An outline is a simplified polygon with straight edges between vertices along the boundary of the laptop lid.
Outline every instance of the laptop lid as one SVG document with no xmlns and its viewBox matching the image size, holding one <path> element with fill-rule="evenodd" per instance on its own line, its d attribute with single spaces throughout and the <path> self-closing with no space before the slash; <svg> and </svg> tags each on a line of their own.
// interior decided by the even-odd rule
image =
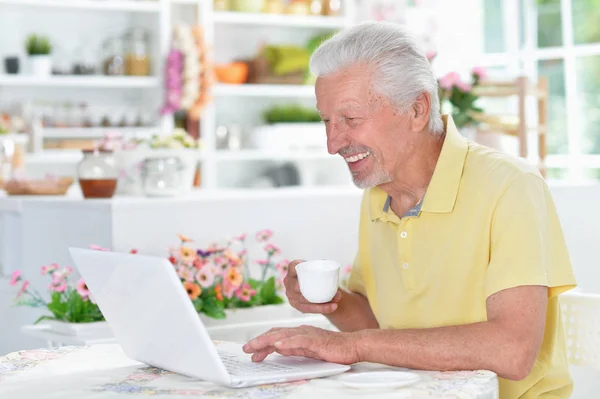
<svg viewBox="0 0 600 399">
<path fill-rule="evenodd" d="M 231 378 L 227 372 L 208 333 L 203 325 L 171 263 L 166 259 L 135 254 L 128 254 L 77 248 L 68 248 L 74 263 L 83 278 L 124 352 L 134 360 L 182 374 L 226 385 L 231 384 Z"/>
</svg>

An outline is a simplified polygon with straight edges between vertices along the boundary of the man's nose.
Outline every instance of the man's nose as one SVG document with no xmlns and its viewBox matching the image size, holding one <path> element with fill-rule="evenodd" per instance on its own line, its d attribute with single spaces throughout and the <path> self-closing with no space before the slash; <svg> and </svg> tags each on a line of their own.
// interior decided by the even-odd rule
<svg viewBox="0 0 600 399">
<path fill-rule="evenodd" d="M 339 150 L 348 145 L 348 139 L 346 135 L 339 129 L 333 124 L 327 128 L 327 144 L 328 152 L 333 155 L 338 153 Z"/>
</svg>

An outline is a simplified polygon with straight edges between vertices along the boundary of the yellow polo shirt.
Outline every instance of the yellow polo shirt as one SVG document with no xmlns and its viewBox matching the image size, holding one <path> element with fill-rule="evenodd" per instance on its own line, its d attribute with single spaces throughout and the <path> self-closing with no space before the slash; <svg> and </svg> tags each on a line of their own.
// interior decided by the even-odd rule
<svg viewBox="0 0 600 399">
<path fill-rule="evenodd" d="M 358 254 L 348 281 L 348 288 L 367 297 L 381 328 L 428 328 L 486 321 L 486 298 L 502 290 L 523 285 L 541 285 L 549 287 L 546 327 L 543 343 L 534 367 L 529 376 L 518 382 L 500 379 L 500 399 L 567 398 L 572 390 L 558 296 L 576 285 L 562 231 L 549 190 L 539 172 L 526 162 L 468 141 L 458 132 L 451 118 L 444 116 L 446 135 L 441 153 L 428 189 L 421 203 L 400 218 L 390 209 L 388 195 L 378 187 L 365 190 L 361 207 Z"/>
</svg>

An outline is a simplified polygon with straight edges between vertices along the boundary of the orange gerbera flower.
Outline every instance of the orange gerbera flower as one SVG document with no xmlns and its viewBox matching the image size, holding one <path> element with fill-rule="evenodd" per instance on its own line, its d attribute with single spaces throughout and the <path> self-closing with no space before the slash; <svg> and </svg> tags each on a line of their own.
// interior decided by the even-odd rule
<svg viewBox="0 0 600 399">
<path fill-rule="evenodd" d="M 243 281 L 243 277 L 236 268 L 232 267 L 230 267 L 227 272 L 225 276 L 225 278 L 231 285 L 235 287 L 239 287 L 242 283 Z"/>
<path fill-rule="evenodd" d="M 216 285 L 214 289 L 215 295 L 217 300 L 222 301 L 223 301 L 222 286 L 220 285 Z"/>
<path fill-rule="evenodd" d="M 177 234 L 178 238 L 183 242 L 185 243 L 186 242 L 192 242 L 193 240 L 189 238 L 188 237 L 181 234 Z"/>
<path fill-rule="evenodd" d="M 236 267 L 241 265 L 242 264 L 242 260 L 236 255 L 230 251 L 226 251 L 225 254 L 225 256 L 231 264 L 232 266 Z"/>
<path fill-rule="evenodd" d="M 183 261 L 188 261 L 192 262 L 196 257 L 197 255 L 195 250 L 189 247 L 182 246 L 180 249 L 180 254 Z"/>
<path fill-rule="evenodd" d="M 185 282 L 184 284 L 184 288 L 185 288 L 191 300 L 193 300 L 197 299 L 200 295 L 202 291 L 200 286 L 197 284 L 190 282 Z"/>
</svg>

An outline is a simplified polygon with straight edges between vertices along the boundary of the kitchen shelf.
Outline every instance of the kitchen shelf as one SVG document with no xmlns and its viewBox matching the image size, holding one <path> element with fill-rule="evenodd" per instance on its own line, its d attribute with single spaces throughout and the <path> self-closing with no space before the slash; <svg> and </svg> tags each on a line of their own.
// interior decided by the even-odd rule
<svg viewBox="0 0 600 399">
<path fill-rule="evenodd" d="M 116 133 L 123 136 L 145 136 L 149 137 L 154 134 L 159 132 L 159 127 L 93 127 L 89 128 L 42 128 L 42 135 L 44 139 L 73 139 L 102 138 L 107 133 Z"/>
<path fill-rule="evenodd" d="M 222 97 L 230 96 L 235 97 L 264 97 L 315 98 L 314 85 L 285 85 L 263 84 L 241 84 L 237 85 L 233 84 L 217 84 L 214 89 L 214 95 Z"/>
<path fill-rule="evenodd" d="M 45 150 L 38 152 L 26 154 L 25 162 L 28 164 L 34 164 L 38 163 L 45 164 L 75 164 L 79 162 L 83 159 L 83 154 L 81 150 L 67 149 L 61 149 L 59 150 Z"/>
<path fill-rule="evenodd" d="M 0 5 L 20 6 L 24 6 L 46 8 L 59 8 L 102 11 L 120 11 L 139 12 L 158 13 L 160 9 L 160 3 L 156 1 L 113 0 L 26 0 L 0 0 Z"/>
<path fill-rule="evenodd" d="M 306 150 L 287 150 L 283 151 L 263 150 L 218 150 L 216 153 L 216 159 L 220 161 L 237 161 L 260 160 L 297 160 L 320 159 L 334 159 L 336 158 L 325 151 L 313 150 L 312 151 Z"/>
<path fill-rule="evenodd" d="M 27 144 L 29 140 L 29 136 L 27 134 L 17 133 L 3 133 L 5 134 L 0 134 L 0 143 L 1 145 L 3 141 L 12 141 L 13 143 L 22 144 Z"/>
<path fill-rule="evenodd" d="M 294 27 L 303 28 L 341 29 L 348 26 L 348 19 L 341 17 L 289 15 L 260 13 L 230 12 L 214 12 L 214 24 L 254 25 L 260 27 L 271 26 Z"/>
<path fill-rule="evenodd" d="M 80 76 L 74 75 L 53 75 L 46 77 L 41 77 L 22 75 L 0 75 L 0 86 L 33 87 L 68 87 L 91 88 L 159 88 L 159 79 L 155 77 L 126 76 L 118 77 L 95 75 L 85 75 Z"/>
</svg>

